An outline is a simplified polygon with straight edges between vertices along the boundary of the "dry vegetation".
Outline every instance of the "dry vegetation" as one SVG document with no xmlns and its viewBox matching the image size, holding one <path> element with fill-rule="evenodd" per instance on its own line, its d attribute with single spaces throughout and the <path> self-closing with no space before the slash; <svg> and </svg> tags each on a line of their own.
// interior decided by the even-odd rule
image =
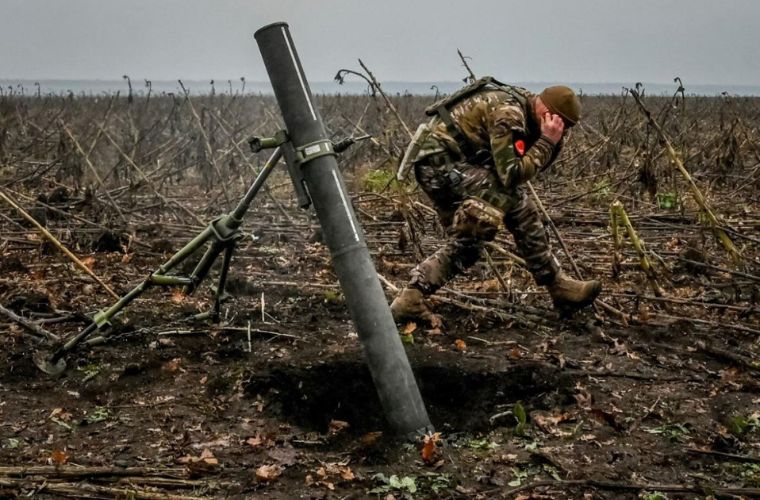
<svg viewBox="0 0 760 500">
<path fill-rule="evenodd" d="M 501 235 L 486 261 L 437 295 L 438 309 L 447 320 L 441 330 L 408 323 L 399 327 L 441 441 L 424 447 L 393 443 L 386 429 L 314 217 L 297 209 L 285 171 L 274 174 L 243 225 L 247 235 L 237 251 L 222 324 L 212 326 L 191 319 L 212 302 L 207 285 L 190 298 L 170 290 L 151 290 L 116 320 L 105 342 L 74 351 L 64 378 L 50 379 L 35 368 L 32 355 L 50 344 L 45 335 L 69 338 L 88 324 L 88 316 L 114 301 L 104 285 L 122 295 L 168 258 L 212 218 L 230 209 L 267 158 L 248 152 L 249 136 L 274 134 L 281 122 L 272 97 L 254 95 L 89 97 L 0 96 L 0 187 L 80 259 L 104 284 L 86 274 L 4 201 L 0 207 L 0 495 L 156 498 L 247 496 L 342 498 L 384 497 L 631 498 L 757 497 L 760 493 L 760 396 L 758 352 L 760 283 L 760 98 L 683 96 L 643 98 L 719 222 L 713 225 L 631 95 L 583 98 L 585 114 L 558 163 L 534 183 L 568 252 L 551 236 L 563 266 L 604 280 L 606 309 L 559 320 L 546 297 L 509 253 L 514 250 L 509 235 Z M 412 265 L 436 248 L 443 234 L 423 196 L 390 182 L 408 133 L 433 97 L 391 96 L 395 114 L 381 96 L 321 96 L 318 101 L 326 126 L 334 138 L 371 133 L 375 138 L 345 152 L 341 161 L 378 270 L 391 287 L 404 285 Z M 612 234 L 610 208 L 618 199 L 633 230 L 618 211 L 619 245 Z M 742 254 L 734 259 L 715 233 L 722 229 Z"/>
</svg>

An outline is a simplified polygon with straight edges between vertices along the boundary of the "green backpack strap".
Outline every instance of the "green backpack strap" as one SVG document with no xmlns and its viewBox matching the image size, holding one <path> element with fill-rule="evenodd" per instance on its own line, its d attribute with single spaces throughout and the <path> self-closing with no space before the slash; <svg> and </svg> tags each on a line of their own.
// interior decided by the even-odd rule
<svg viewBox="0 0 760 500">
<path fill-rule="evenodd" d="M 527 109 L 527 105 L 529 92 L 525 88 L 507 84 L 501 82 L 491 77 L 491 82 L 494 86 L 503 91 L 507 93 L 511 96 L 525 109 Z"/>
<path fill-rule="evenodd" d="M 464 158 L 472 158 L 476 152 L 459 127 L 454 121 L 449 110 L 445 105 L 441 105 L 435 112 L 444 124 L 448 132 L 458 145 Z"/>
<path fill-rule="evenodd" d="M 527 104 L 527 91 L 521 88 L 505 84 L 490 76 L 485 76 L 428 106 L 424 112 L 429 116 L 438 116 L 446 127 L 447 131 L 458 144 L 464 158 L 469 159 L 475 158 L 477 152 L 453 119 L 450 110 L 460 102 L 485 88 L 489 86 L 493 89 L 504 91 L 525 108 Z"/>
<path fill-rule="evenodd" d="M 495 80 L 489 76 L 485 76 L 463 87 L 449 95 L 444 97 L 427 107 L 425 111 L 426 115 L 431 116 L 438 114 L 439 109 L 442 107 L 447 109 L 451 109 L 455 105 L 466 98 L 482 89 L 484 87 Z"/>
</svg>

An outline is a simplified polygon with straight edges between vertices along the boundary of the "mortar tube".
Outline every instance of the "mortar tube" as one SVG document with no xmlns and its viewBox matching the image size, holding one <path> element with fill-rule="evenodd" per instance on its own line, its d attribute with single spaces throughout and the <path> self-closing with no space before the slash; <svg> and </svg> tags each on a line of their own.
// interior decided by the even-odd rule
<svg viewBox="0 0 760 500">
<path fill-rule="evenodd" d="M 433 430 L 427 412 L 366 244 L 363 232 L 352 206 L 334 155 L 326 154 L 306 161 L 301 166 L 305 183 L 320 222 L 325 240 L 331 254 L 332 262 L 344 293 L 350 314 L 356 327 L 369 369 L 387 420 L 399 434 L 409 437 L 425 434 Z M 297 149 L 309 145 L 324 144 L 328 139 L 319 112 L 316 107 L 286 23 L 274 23 L 258 30 L 254 35 L 261 53 L 293 147 Z"/>
</svg>

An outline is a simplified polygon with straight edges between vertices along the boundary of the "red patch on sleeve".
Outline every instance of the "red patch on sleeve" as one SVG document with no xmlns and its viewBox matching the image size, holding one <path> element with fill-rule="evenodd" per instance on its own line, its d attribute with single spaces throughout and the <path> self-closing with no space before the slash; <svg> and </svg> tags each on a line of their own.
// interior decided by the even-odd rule
<svg viewBox="0 0 760 500">
<path fill-rule="evenodd" d="M 522 157 L 525 153 L 525 143 L 522 139 L 515 141 L 514 146 L 517 153 Z"/>
</svg>

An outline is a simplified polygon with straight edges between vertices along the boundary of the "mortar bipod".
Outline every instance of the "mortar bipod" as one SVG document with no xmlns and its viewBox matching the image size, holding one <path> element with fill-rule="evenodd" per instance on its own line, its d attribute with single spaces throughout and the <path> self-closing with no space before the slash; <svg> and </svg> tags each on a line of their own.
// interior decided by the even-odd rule
<svg viewBox="0 0 760 500">
<path fill-rule="evenodd" d="M 214 323 L 219 321 L 222 300 L 232 256 L 236 245 L 244 236 L 239 228 L 251 204 L 268 177 L 284 155 L 300 207 L 307 208 L 311 203 L 300 173 L 300 166 L 304 161 L 304 153 L 293 148 L 285 131 L 280 131 L 272 138 L 253 137 L 248 141 L 253 153 L 266 149 L 275 149 L 244 196 L 230 213 L 212 220 L 206 228 L 139 284 L 109 307 L 96 313 L 89 325 L 75 336 L 59 346 L 50 354 L 41 350 L 34 357 L 35 364 L 44 372 L 51 375 L 60 375 L 66 368 L 64 356 L 82 342 L 92 345 L 104 342 L 107 335 L 91 336 L 94 332 L 105 330 L 110 326 L 110 321 L 136 299 L 150 288 L 158 286 L 182 286 L 186 294 L 190 295 L 196 290 L 207 276 L 220 254 L 224 253 L 212 310 L 195 316 L 197 320 L 210 318 Z M 169 275 L 170 271 L 208 243 L 208 247 L 189 276 Z M 349 137 L 328 146 L 330 154 L 343 152 L 356 142 L 371 137 L 366 135 L 358 137 Z"/>
</svg>

